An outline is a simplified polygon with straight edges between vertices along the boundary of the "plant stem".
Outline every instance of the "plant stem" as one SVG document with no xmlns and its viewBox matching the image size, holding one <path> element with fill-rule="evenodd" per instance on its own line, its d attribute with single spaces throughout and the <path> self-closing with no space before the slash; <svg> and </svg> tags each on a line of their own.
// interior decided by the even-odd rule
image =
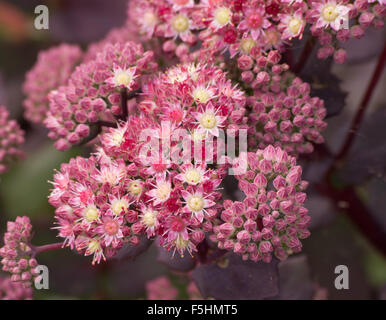
<svg viewBox="0 0 386 320">
<path fill-rule="evenodd" d="M 381 75 L 385 65 L 386 59 L 386 42 L 385 42 L 383 50 L 379 58 L 371 79 L 366 90 L 356 114 L 353 120 L 347 136 L 345 141 L 341 149 L 338 153 L 335 158 L 338 161 L 343 159 L 346 155 L 350 149 L 354 141 L 355 136 L 361 124 L 364 115 L 366 110 L 369 105 L 369 102 L 376 87 Z"/>
<path fill-rule="evenodd" d="M 121 103 L 122 119 L 126 121 L 128 117 L 128 110 L 127 101 L 128 99 L 127 90 L 126 88 L 122 88 L 120 92 L 121 96 Z"/>
<path fill-rule="evenodd" d="M 34 253 L 36 255 L 40 253 L 48 251 L 57 250 L 63 248 L 63 242 L 58 242 L 60 243 L 56 243 L 39 246 L 34 246 L 33 245 L 32 250 Z"/>
<path fill-rule="evenodd" d="M 315 44 L 315 38 L 312 36 L 310 36 L 307 40 L 306 44 L 304 46 L 299 59 L 293 70 L 296 73 L 300 73 L 303 69 L 307 62 L 307 61 L 311 54 L 314 48 Z"/>
<path fill-rule="evenodd" d="M 108 127 L 115 128 L 117 127 L 117 123 L 116 122 L 112 122 L 99 120 L 97 123 L 98 125 Z"/>
</svg>

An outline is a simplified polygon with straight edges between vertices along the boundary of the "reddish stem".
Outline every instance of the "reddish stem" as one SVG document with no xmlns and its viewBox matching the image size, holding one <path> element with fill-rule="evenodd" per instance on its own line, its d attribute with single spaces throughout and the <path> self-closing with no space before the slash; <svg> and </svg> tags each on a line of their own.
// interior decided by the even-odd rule
<svg viewBox="0 0 386 320">
<path fill-rule="evenodd" d="M 58 242 L 60 243 L 56 243 L 39 246 L 32 246 L 32 250 L 34 253 L 34 255 L 40 254 L 40 253 L 48 251 L 57 250 L 63 248 L 64 243 L 62 242 Z"/>
<path fill-rule="evenodd" d="M 356 133 L 360 126 L 363 119 L 363 117 L 368 106 L 373 93 L 379 80 L 385 65 L 386 59 L 386 41 L 383 50 L 378 60 L 378 62 L 374 70 L 370 83 L 369 83 L 361 102 L 357 112 L 353 120 L 349 131 L 345 141 L 341 149 L 338 153 L 335 158 L 338 161 L 343 159 L 346 155 L 353 144 Z"/>
</svg>

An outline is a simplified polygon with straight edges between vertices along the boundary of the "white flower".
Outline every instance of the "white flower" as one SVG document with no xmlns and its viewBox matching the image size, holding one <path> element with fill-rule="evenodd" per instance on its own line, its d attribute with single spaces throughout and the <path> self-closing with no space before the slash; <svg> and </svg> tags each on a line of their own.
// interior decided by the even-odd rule
<svg viewBox="0 0 386 320">
<path fill-rule="evenodd" d="M 129 68 L 125 69 L 122 69 L 121 67 L 114 65 L 113 70 L 113 75 L 109 78 L 104 81 L 116 87 L 126 88 L 130 91 L 134 83 L 134 79 L 138 77 L 138 75 L 135 75 L 136 71 L 136 67 Z"/>
</svg>

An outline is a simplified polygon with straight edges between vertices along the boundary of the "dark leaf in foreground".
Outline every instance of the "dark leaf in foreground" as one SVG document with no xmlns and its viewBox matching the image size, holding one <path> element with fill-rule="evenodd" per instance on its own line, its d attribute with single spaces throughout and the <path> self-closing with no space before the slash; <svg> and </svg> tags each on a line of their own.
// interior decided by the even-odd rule
<svg viewBox="0 0 386 320">
<path fill-rule="evenodd" d="M 386 167 L 386 145 L 379 142 L 386 141 L 386 132 L 385 128 L 386 118 L 386 109 L 380 109 L 366 119 L 362 127 L 357 133 L 354 144 L 351 149 L 343 166 L 337 172 L 338 178 L 346 185 L 357 185 L 372 177 L 376 177 L 381 179 L 385 179 Z"/>
<path fill-rule="evenodd" d="M 161 247 L 158 247 L 158 250 L 157 261 L 165 265 L 171 269 L 176 271 L 187 272 L 191 270 L 195 267 L 196 263 L 194 259 L 189 254 L 185 254 L 183 258 L 178 254 L 178 253 L 173 256 L 173 251 L 169 251 Z"/>
<path fill-rule="evenodd" d="M 140 242 L 138 245 L 134 246 L 130 244 L 126 244 L 119 250 L 117 254 L 113 259 L 120 260 L 133 260 L 138 256 L 147 250 L 153 242 L 152 240 L 146 239 L 148 238 L 144 236 L 140 238 Z"/>
<path fill-rule="evenodd" d="M 324 100 L 325 106 L 327 110 L 327 117 L 331 117 L 339 114 L 342 110 L 345 104 L 345 99 L 348 94 L 340 89 L 340 81 L 331 71 L 332 59 L 321 60 L 317 58 L 316 54 L 317 50 L 314 49 L 313 53 L 307 62 L 304 68 L 300 74 L 300 77 L 311 85 L 311 96 L 316 96 Z"/>
<path fill-rule="evenodd" d="M 243 261 L 240 256 L 230 253 L 217 263 L 202 265 L 196 268 L 193 272 L 193 278 L 196 284 L 204 298 L 210 297 L 222 300 L 228 299 L 243 300 L 251 300 L 262 299 L 274 296 L 278 294 L 278 272 L 277 267 L 278 261 L 274 260 L 269 264 L 262 262 Z"/>
<path fill-rule="evenodd" d="M 280 291 L 279 295 L 273 298 L 279 300 L 298 300 L 311 299 L 313 295 L 314 285 L 311 279 L 310 269 L 305 255 L 298 255 L 300 256 L 291 257 L 284 261 L 279 263 L 279 285 Z"/>
</svg>

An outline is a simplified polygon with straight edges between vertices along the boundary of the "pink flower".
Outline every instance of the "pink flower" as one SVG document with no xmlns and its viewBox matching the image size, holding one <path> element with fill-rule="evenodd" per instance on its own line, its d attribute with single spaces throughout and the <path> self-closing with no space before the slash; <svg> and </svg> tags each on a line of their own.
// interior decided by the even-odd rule
<svg viewBox="0 0 386 320">
<path fill-rule="evenodd" d="M 264 7 L 257 5 L 253 5 L 249 6 L 242 7 L 245 15 L 244 21 L 243 19 L 238 26 L 241 31 L 247 34 L 250 34 L 253 40 L 258 40 L 262 34 L 264 29 L 267 29 L 271 24 L 267 18 Z"/>
<path fill-rule="evenodd" d="M 209 208 L 215 205 L 215 202 L 208 198 L 210 195 L 204 197 L 202 192 L 198 191 L 194 192 L 195 193 L 190 193 L 186 191 L 182 191 L 182 196 L 185 200 L 185 204 L 184 211 L 190 213 L 198 219 L 198 221 L 202 222 L 204 218 L 204 215 L 208 213 L 206 211 L 205 209 Z"/>
<path fill-rule="evenodd" d="M 317 20 L 315 27 L 318 28 L 325 28 L 330 27 L 336 31 L 341 30 L 345 21 L 348 23 L 348 14 L 351 9 L 347 6 L 339 4 L 336 0 L 323 0 L 319 2 L 314 0 L 312 8 L 316 10 L 315 17 Z"/>
</svg>

